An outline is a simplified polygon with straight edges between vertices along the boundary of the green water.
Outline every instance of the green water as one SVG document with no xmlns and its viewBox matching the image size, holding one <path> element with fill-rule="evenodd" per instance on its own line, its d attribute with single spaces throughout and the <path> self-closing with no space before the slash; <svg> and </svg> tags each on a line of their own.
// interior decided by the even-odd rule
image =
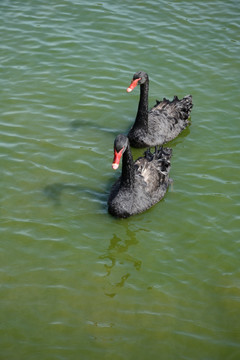
<svg viewBox="0 0 240 360">
<path fill-rule="evenodd" d="M 240 4 L 238 0 L 222 1 L 113 1 L 47 0 L 32 1 L 2 0 L 0 6 L 1 51 L 0 56 L 1 89 L 0 142 L 1 188 L 0 268 L 1 272 L 0 360 L 59 360 L 91 359 L 236 360 L 240 358 L 240 336 L 239 227 L 240 223 L 239 168 L 239 119 L 240 41 L 239 30 Z M 154 105 L 155 99 L 192 94 L 194 104 L 190 127 L 169 144 L 173 149 L 171 175 L 174 183 L 162 201 L 145 213 L 125 220 L 113 219 L 107 212 L 107 200 L 110 188 L 120 173 L 112 171 L 113 141 L 118 133 L 126 133 L 135 117 L 139 95 L 138 90 L 128 95 L 125 91 L 135 71 L 147 71 L 150 78 L 149 106 Z M 134 159 L 144 150 L 133 150 Z"/>
</svg>

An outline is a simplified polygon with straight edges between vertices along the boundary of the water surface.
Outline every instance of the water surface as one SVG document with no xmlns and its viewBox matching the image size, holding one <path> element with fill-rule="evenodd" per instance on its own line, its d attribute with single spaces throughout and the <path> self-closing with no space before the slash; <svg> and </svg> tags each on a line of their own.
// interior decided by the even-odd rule
<svg viewBox="0 0 240 360">
<path fill-rule="evenodd" d="M 59 0 L 19 1 L 2 0 L 0 7 L 1 20 L 1 88 L 0 147 L 1 181 L 1 318 L 0 359 L 19 359 L 141 359 L 234 360 L 240 358 L 239 329 L 240 292 L 239 279 L 239 177 L 239 71 L 240 67 L 239 34 L 240 5 L 238 0 L 222 1 L 138 1 L 132 2 Z M 110 188 L 120 172 L 112 172 L 113 142 L 117 133 L 126 133 L 135 117 L 139 94 L 138 89 L 127 95 L 126 90 L 134 72 L 141 70 L 148 72 L 150 79 L 149 104 L 154 105 L 155 99 L 192 94 L 194 104 L 190 127 L 169 144 L 173 149 L 171 176 L 174 182 L 163 200 L 147 212 L 125 220 L 113 219 L 107 212 L 107 200 Z M 140 156 L 144 150 L 133 150 L 134 158 Z"/>
</svg>

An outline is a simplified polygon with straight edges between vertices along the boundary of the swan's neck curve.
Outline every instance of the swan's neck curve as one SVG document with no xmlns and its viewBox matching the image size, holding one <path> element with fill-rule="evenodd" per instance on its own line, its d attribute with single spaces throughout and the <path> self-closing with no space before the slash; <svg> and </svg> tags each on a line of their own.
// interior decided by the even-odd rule
<svg viewBox="0 0 240 360">
<path fill-rule="evenodd" d="M 128 144 L 126 149 L 123 155 L 122 162 L 122 170 L 121 183 L 121 187 L 129 189 L 133 189 L 134 183 L 134 166 L 133 159 L 130 148 L 130 145 Z"/>
<path fill-rule="evenodd" d="M 149 80 L 147 79 L 144 83 L 140 85 L 140 97 L 139 102 L 138 109 L 134 125 L 135 128 L 141 128 L 147 131 L 148 129 L 148 100 L 149 84 Z"/>
</svg>

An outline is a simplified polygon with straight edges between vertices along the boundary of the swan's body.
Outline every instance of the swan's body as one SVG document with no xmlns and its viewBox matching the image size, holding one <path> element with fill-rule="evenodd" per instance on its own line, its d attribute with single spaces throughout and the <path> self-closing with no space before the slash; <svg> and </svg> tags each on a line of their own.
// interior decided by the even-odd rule
<svg viewBox="0 0 240 360">
<path fill-rule="evenodd" d="M 132 82 L 127 91 L 130 92 L 140 83 L 140 96 L 137 115 L 134 123 L 128 134 L 128 136 L 131 146 L 136 147 L 143 147 L 161 145 L 170 141 L 176 137 L 188 126 L 190 113 L 193 105 L 192 102 L 192 95 L 187 95 L 181 101 L 174 95 L 174 100 L 170 101 L 164 98 L 163 101 L 157 101 L 156 105 L 148 112 L 148 100 L 149 82 L 148 75 L 144 72 L 139 72 L 134 74 Z"/>
<path fill-rule="evenodd" d="M 155 153 L 151 153 L 149 149 L 145 152 L 145 156 L 141 157 L 134 162 L 131 153 L 129 141 L 127 137 L 123 135 L 118 135 L 114 144 L 114 151 L 115 155 L 112 167 L 117 170 L 121 156 L 123 157 L 122 164 L 122 174 L 120 177 L 112 187 L 108 202 L 108 212 L 114 216 L 122 218 L 126 218 L 132 215 L 140 213 L 148 209 L 163 198 L 167 190 L 169 183 L 170 159 L 172 154 L 172 150 L 168 148 L 155 149 Z"/>
</svg>

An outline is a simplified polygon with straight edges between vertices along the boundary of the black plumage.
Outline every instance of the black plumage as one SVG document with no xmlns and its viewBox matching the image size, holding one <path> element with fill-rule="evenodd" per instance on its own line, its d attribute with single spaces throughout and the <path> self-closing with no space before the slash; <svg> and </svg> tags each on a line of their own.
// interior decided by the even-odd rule
<svg viewBox="0 0 240 360">
<path fill-rule="evenodd" d="M 132 82 L 127 91 L 131 92 L 139 83 L 140 87 L 140 96 L 137 114 L 133 125 L 128 134 L 128 136 L 131 146 L 140 148 L 141 147 L 160 145 L 164 144 L 172 140 L 180 134 L 189 124 L 189 117 L 193 106 L 191 94 L 186 96 L 182 99 L 180 101 L 176 95 L 171 102 L 165 98 L 161 101 L 156 100 L 156 105 L 148 112 L 148 102 L 149 80 L 147 73 L 141 71 L 134 74 Z"/>
<path fill-rule="evenodd" d="M 148 209 L 163 198 L 169 185 L 169 181 L 170 161 L 172 153 L 172 149 L 168 148 L 156 147 L 154 153 L 152 153 L 149 148 L 144 154 L 144 156 L 139 158 L 134 162 L 131 152 L 128 138 L 124 135 L 118 135 L 115 140 L 114 145 L 114 155 L 113 168 L 116 169 L 122 155 L 122 174 L 112 187 L 108 202 L 108 212 L 114 216 L 122 218 L 126 218 L 132 215 L 140 213 Z"/>
</svg>

